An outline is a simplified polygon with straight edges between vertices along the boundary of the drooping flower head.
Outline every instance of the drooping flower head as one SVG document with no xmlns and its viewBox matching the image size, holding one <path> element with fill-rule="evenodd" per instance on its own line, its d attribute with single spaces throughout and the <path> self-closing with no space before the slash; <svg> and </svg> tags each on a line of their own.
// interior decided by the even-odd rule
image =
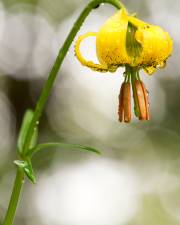
<svg viewBox="0 0 180 225">
<path fill-rule="evenodd" d="M 89 32 L 79 37 L 75 46 L 75 53 L 78 59 L 83 65 L 100 72 L 115 72 L 119 66 L 126 66 L 125 76 L 125 80 L 120 90 L 119 120 L 122 121 L 128 122 L 132 119 L 129 113 L 131 107 L 129 103 L 130 99 L 130 90 L 129 85 L 132 84 L 133 95 L 135 106 L 135 113 L 137 117 L 142 120 L 149 120 L 148 95 L 144 85 L 140 79 L 139 75 L 139 71 L 142 67 L 148 74 L 153 74 L 157 68 L 162 68 L 166 65 L 166 61 L 171 54 L 173 42 L 168 33 L 164 31 L 161 27 L 149 24 L 142 21 L 133 16 L 128 14 L 125 8 L 123 8 L 107 20 L 97 33 Z M 96 46 L 97 56 L 100 63 L 98 64 L 86 60 L 82 55 L 79 49 L 82 41 L 89 36 L 96 36 Z"/>
</svg>

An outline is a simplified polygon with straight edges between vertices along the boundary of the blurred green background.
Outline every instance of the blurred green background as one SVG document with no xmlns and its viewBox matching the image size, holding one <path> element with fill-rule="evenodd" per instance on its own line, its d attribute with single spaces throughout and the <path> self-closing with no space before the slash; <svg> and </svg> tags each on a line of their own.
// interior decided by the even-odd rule
<svg viewBox="0 0 180 225">
<path fill-rule="evenodd" d="M 117 117 L 118 97 L 120 85 L 123 80 L 123 70 L 119 69 L 115 74 L 99 74 L 81 66 L 74 56 L 74 51 L 72 46 L 64 62 L 40 123 L 40 133 L 39 142 L 48 141 L 62 141 L 90 145 L 102 150 L 102 156 L 97 156 L 92 154 L 79 151 L 59 149 L 40 152 L 33 161 L 38 181 L 36 185 L 26 182 L 22 193 L 22 197 L 15 221 L 15 225 L 122 225 L 180 225 L 180 103 L 179 99 L 180 85 L 180 66 L 179 62 L 180 46 L 179 12 L 180 6 L 180 1 L 157 0 L 126 0 L 124 2 L 130 12 L 137 12 L 138 16 L 148 22 L 159 25 L 169 32 L 174 41 L 174 51 L 165 69 L 159 71 L 151 77 L 141 72 L 141 77 L 150 93 L 151 122 L 140 122 L 134 118 L 131 124 L 119 124 Z M 46 78 L 60 47 L 78 15 L 88 1 L 79 0 L 0 0 L 0 162 L 0 225 L 5 214 L 12 188 L 15 172 L 13 162 L 16 158 L 16 140 L 23 114 L 27 108 L 33 108 Z M 101 7 L 93 11 L 84 24 L 79 34 L 89 31 L 97 31 L 106 19 L 114 13 L 115 9 L 108 5 L 102 5 Z M 95 60 L 95 42 L 93 38 L 83 43 L 82 50 L 86 57 Z"/>
</svg>

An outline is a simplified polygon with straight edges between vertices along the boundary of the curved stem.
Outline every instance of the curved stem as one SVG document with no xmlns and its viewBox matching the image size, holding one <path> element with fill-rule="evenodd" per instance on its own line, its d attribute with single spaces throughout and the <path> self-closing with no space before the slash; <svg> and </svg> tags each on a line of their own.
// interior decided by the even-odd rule
<svg viewBox="0 0 180 225">
<path fill-rule="evenodd" d="M 59 52 L 55 62 L 45 83 L 38 101 L 35 110 L 34 115 L 27 134 L 23 150 L 23 155 L 25 156 L 29 148 L 31 140 L 35 127 L 37 126 L 37 122 L 40 118 L 45 105 L 52 89 L 53 85 L 54 82 L 58 74 L 58 72 L 63 61 L 69 49 L 69 48 L 73 41 L 76 35 L 83 23 L 86 18 L 93 9 L 98 7 L 101 3 L 106 3 L 110 4 L 114 6 L 118 9 L 119 9 L 125 6 L 118 0 L 93 0 L 89 2 L 89 3 L 84 9 L 81 13 L 77 20 L 74 24 L 62 47 Z"/>
<path fill-rule="evenodd" d="M 18 205 L 19 197 L 21 192 L 22 186 L 24 182 L 24 172 L 19 168 L 17 168 L 16 177 L 14 183 L 13 190 L 11 196 L 11 197 L 8 208 L 3 224 L 4 225 L 12 225 L 12 224 L 14 220 L 15 215 L 17 206 Z"/>
<path fill-rule="evenodd" d="M 21 152 L 21 157 L 25 157 L 30 147 L 32 137 L 35 129 L 37 125 L 37 122 L 40 118 L 45 105 L 52 89 L 53 85 L 54 82 L 58 74 L 58 72 L 65 57 L 76 35 L 84 21 L 91 11 L 96 8 L 102 3 L 106 3 L 110 4 L 114 6 L 118 9 L 119 9 L 125 6 L 118 0 L 91 0 L 81 13 L 77 20 L 74 24 L 62 47 L 59 52 L 54 64 L 47 79 L 45 83 L 38 101 L 36 105 L 32 120 L 31 121 L 27 134 L 23 147 L 22 154 Z M 19 168 L 18 167 L 17 171 L 13 189 L 11 197 L 6 215 L 4 220 L 3 225 L 12 225 L 13 223 L 14 218 L 20 195 L 24 180 L 24 171 Z"/>
</svg>

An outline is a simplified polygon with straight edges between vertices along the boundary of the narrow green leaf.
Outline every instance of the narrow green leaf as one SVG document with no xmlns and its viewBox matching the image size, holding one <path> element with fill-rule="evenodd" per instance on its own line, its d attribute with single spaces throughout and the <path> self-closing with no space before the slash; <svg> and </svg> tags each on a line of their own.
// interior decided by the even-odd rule
<svg viewBox="0 0 180 225">
<path fill-rule="evenodd" d="M 31 110 L 27 110 L 25 113 L 24 118 L 23 116 L 23 121 L 21 126 L 18 139 L 17 143 L 18 151 L 20 155 L 22 154 L 25 141 L 28 130 L 33 117 L 33 111 Z M 37 142 L 38 133 L 38 129 L 36 128 L 35 127 L 34 133 L 31 140 L 31 144 L 30 148 L 36 147 L 35 146 Z"/>
<path fill-rule="evenodd" d="M 51 148 L 70 148 L 81 149 L 83 150 L 92 152 L 97 154 L 101 154 L 100 151 L 94 148 L 87 146 L 76 144 L 72 144 L 57 142 L 53 143 L 48 143 L 40 144 L 33 148 L 29 150 L 28 155 L 28 156 L 32 157 L 33 155 L 41 150 Z"/>
<path fill-rule="evenodd" d="M 18 139 L 17 144 L 18 150 L 20 154 L 22 153 L 23 149 L 24 142 L 26 137 L 29 126 L 33 116 L 33 111 L 31 110 L 27 110 L 25 113 L 24 117 L 23 118 L 22 124 L 20 130 Z"/>
<path fill-rule="evenodd" d="M 32 161 L 29 161 L 27 167 L 24 168 L 25 173 L 31 182 L 34 184 L 36 183 L 36 179 L 33 168 L 31 162 Z"/>
<path fill-rule="evenodd" d="M 17 166 L 22 169 L 30 181 L 34 184 L 36 183 L 36 179 L 34 173 L 31 162 L 30 160 L 27 161 L 23 160 L 15 160 L 14 162 L 16 166 Z"/>
<path fill-rule="evenodd" d="M 23 169 L 25 169 L 23 168 L 27 166 L 27 162 L 23 160 L 16 160 L 15 159 L 14 164 Z"/>
<path fill-rule="evenodd" d="M 35 127 L 33 135 L 31 141 L 30 145 L 30 149 L 35 147 L 37 143 L 38 137 L 38 127 Z"/>
</svg>

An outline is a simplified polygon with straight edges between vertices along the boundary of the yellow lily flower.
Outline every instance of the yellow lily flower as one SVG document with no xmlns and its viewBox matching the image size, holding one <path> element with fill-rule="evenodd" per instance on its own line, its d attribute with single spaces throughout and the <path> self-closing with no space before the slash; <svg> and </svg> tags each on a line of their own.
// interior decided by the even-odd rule
<svg viewBox="0 0 180 225">
<path fill-rule="evenodd" d="M 78 59 L 82 64 L 94 70 L 102 72 L 108 72 L 106 71 L 114 72 L 119 66 L 128 65 L 134 67 L 142 67 L 150 74 L 155 71 L 156 68 L 160 68 L 164 66 L 167 59 L 172 52 L 172 41 L 168 33 L 158 26 L 148 24 L 132 16 L 129 16 L 125 8 L 123 8 L 110 18 L 104 24 L 97 33 L 89 32 L 84 35 L 80 36 L 76 43 L 75 48 L 75 52 Z M 90 36 L 96 36 L 96 42 L 97 56 L 99 60 L 100 64 L 96 64 L 91 61 L 87 61 L 82 55 L 80 51 L 80 45 L 83 40 Z M 129 41 L 127 44 L 128 25 L 130 24 L 135 28 L 134 37 L 134 42 L 139 45 L 139 54 L 135 55 L 135 51 L 137 51 L 137 46 L 131 46 L 134 44 Z M 128 52 L 128 48 L 131 48 L 135 56 L 133 56 Z"/>
<path fill-rule="evenodd" d="M 142 67 L 148 74 L 154 73 L 157 68 L 162 68 L 165 66 L 167 58 L 171 55 L 173 48 L 173 42 L 168 33 L 164 31 L 161 27 L 149 24 L 136 18 L 133 16 L 128 14 L 125 8 L 123 8 L 107 20 L 97 33 L 93 32 L 89 32 L 79 37 L 75 45 L 75 54 L 78 59 L 83 65 L 100 72 L 115 72 L 119 66 L 125 66 L 125 74 L 124 72 L 125 79 L 120 89 L 118 114 L 119 114 L 119 122 L 130 122 L 131 118 L 131 98 L 130 85 L 132 85 L 135 115 L 141 120 L 149 120 L 150 117 L 149 108 L 148 92 L 145 87 L 139 76 L 139 71 Z M 96 36 L 96 47 L 97 57 L 99 61 L 99 64 L 87 60 L 81 55 L 80 48 L 81 42 L 86 38 L 92 36 Z"/>
</svg>

